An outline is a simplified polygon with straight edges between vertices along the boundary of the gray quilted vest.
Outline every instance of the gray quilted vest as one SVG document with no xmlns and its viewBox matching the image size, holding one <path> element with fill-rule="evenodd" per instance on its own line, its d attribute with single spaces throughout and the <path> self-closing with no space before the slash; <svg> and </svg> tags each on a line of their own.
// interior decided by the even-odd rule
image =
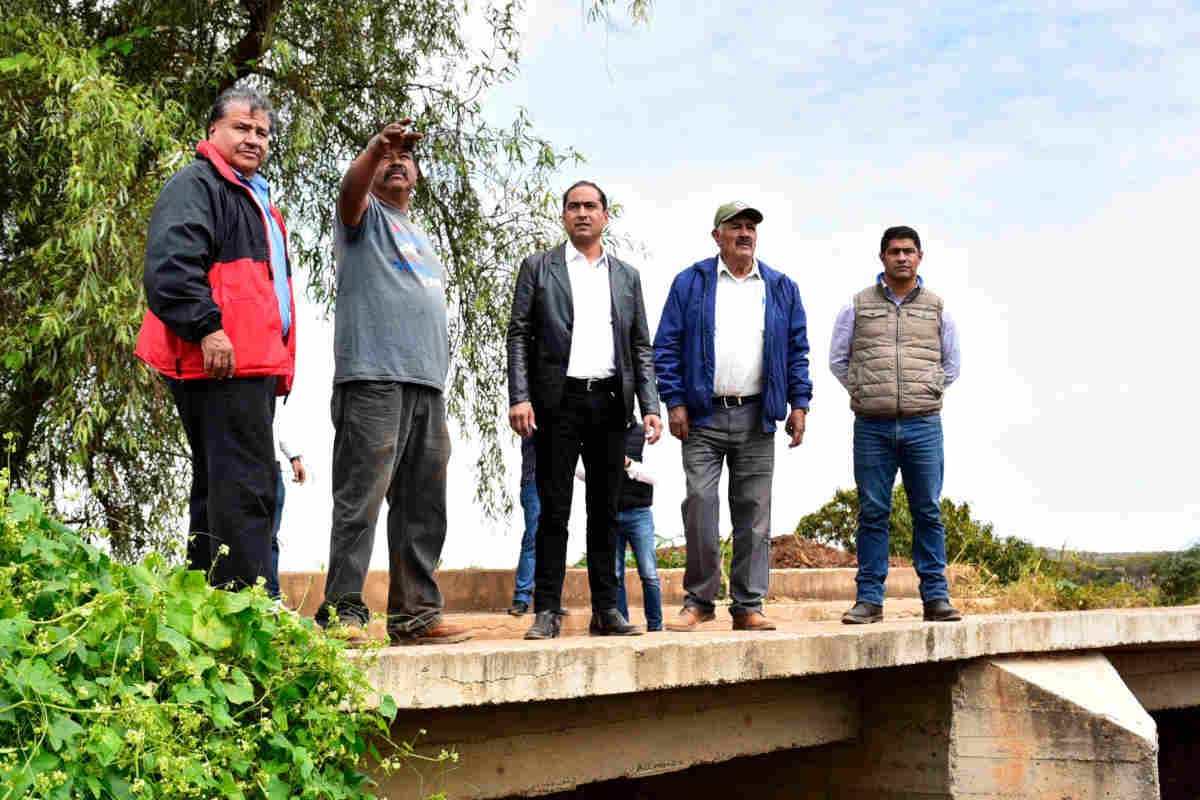
<svg viewBox="0 0 1200 800">
<path fill-rule="evenodd" d="M 941 333 L 943 300 L 929 290 L 920 288 L 899 306 L 886 297 L 880 284 L 876 283 L 858 293 L 854 299 L 854 324 L 848 380 L 852 411 L 861 416 L 890 418 L 930 414 L 940 411 L 945 383 L 945 373 L 942 367 Z"/>
</svg>

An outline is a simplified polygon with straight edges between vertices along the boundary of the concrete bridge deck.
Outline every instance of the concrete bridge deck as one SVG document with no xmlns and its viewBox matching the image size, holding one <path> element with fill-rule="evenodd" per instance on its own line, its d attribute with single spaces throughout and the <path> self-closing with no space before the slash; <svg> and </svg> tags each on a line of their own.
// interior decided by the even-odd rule
<svg viewBox="0 0 1200 800">
<path fill-rule="evenodd" d="M 448 611 L 476 625 L 481 638 L 455 645 L 384 648 L 368 666 L 372 682 L 400 705 L 392 738 L 418 742 L 419 753 L 454 748 L 462 758 L 450 771 L 415 771 L 382 780 L 381 797 L 422 797 L 441 789 L 451 798 L 496 798 L 598 790 L 583 797 L 632 796 L 627 780 L 678 773 L 663 797 L 690 795 L 833 800 L 931 800 L 935 798 L 1156 800 L 1160 797 L 1159 738 L 1152 711 L 1200 708 L 1200 607 L 1027 614 L 975 614 L 958 623 L 922 623 L 909 569 L 893 572 L 883 624 L 846 627 L 833 620 L 853 597 L 853 570 L 780 570 L 773 573 L 767 609 L 781 630 L 761 633 L 734 632 L 725 613 L 696 633 L 656 633 L 626 638 L 587 638 L 586 579 L 581 570 L 569 576 L 564 599 L 576 609 L 568 621 L 576 635 L 535 643 L 516 638 L 530 623 L 499 612 L 510 600 L 511 570 L 443 572 Z M 682 593 L 673 571 L 663 571 L 665 614 L 671 614 Z M 367 603 L 381 611 L 387 583 L 376 573 L 368 581 Z M 304 610 L 315 610 L 314 576 L 286 576 L 285 591 L 305 581 L 310 596 Z M 637 578 L 629 579 L 631 609 L 640 605 Z M 696 774 L 697 765 L 723 765 L 714 773 Z M 1175 729 L 1195 731 L 1190 718 Z M 1194 773 L 1189 761 L 1176 769 Z"/>
</svg>

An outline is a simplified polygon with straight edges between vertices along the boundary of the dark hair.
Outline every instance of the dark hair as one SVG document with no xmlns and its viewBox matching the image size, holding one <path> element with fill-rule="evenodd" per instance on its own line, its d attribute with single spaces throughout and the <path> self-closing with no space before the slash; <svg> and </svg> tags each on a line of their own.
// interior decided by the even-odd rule
<svg viewBox="0 0 1200 800">
<path fill-rule="evenodd" d="M 580 180 L 570 186 L 563 194 L 563 210 L 566 211 L 568 194 L 573 190 L 581 186 L 589 186 L 593 188 L 598 192 L 602 207 L 607 212 L 607 199 L 605 194 L 599 186 L 593 182 L 585 180 Z"/>
<path fill-rule="evenodd" d="M 880 254 L 886 252 L 889 242 L 895 239 L 912 239 L 919 253 L 921 250 L 921 244 L 919 235 L 913 228 L 906 226 L 897 226 L 886 229 L 882 236 L 880 246 Z"/>
<path fill-rule="evenodd" d="M 206 130 L 229 113 L 230 106 L 236 103 L 247 103 L 251 112 L 261 111 L 266 113 L 269 121 L 270 133 L 274 135 L 277 128 L 277 118 L 270 100 L 264 93 L 251 87 L 244 87 L 233 86 L 221 92 L 211 107 Z"/>
</svg>

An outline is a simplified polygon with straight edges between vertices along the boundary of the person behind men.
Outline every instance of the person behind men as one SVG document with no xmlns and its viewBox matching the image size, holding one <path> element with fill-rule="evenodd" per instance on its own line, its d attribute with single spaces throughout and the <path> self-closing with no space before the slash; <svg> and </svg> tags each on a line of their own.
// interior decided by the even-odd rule
<svg viewBox="0 0 1200 800">
<path fill-rule="evenodd" d="M 450 452 L 444 395 L 449 359 L 445 271 L 423 232 L 409 216 L 410 198 L 420 174 L 413 148 L 420 135 L 407 130 L 409 120 L 385 126 L 353 161 L 342 180 L 333 241 L 336 262 L 335 369 L 331 409 L 335 432 L 332 467 L 333 507 L 329 567 L 318 623 L 327 624 L 331 608 L 345 627 L 342 632 L 353 645 L 364 641 L 368 610 L 362 599 L 379 510 L 385 495 L 388 501 L 389 590 L 387 604 L 387 630 L 392 644 L 449 643 L 470 638 L 469 629 L 443 619 L 444 600 L 434 575 L 446 538 L 447 468 Z"/>
<path fill-rule="evenodd" d="M 847 389 L 855 416 L 853 447 L 855 477 L 860 508 L 856 537 L 858 561 L 856 603 L 841 618 L 846 625 L 881 621 L 889 554 L 888 522 L 896 473 L 901 473 L 913 522 L 913 565 L 920 578 L 920 592 L 926 621 L 956 621 L 962 614 L 951 605 L 945 575 L 945 534 L 939 506 L 944 469 L 943 436 L 940 415 L 944 391 L 959 375 L 960 356 L 957 330 L 940 297 L 924 287 L 917 272 L 923 256 L 919 234 L 908 226 L 887 228 L 882 237 L 879 256 L 884 268 L 872 285 L 857 293 L 836 317 L 830 355 L 830 370 Z"/>
<path fill-rule="evenodd" d="M 677 617 L 665 626 L 672 631 L 690 631 L 715 617 L 715 599 L 720 585 L 719 510 L 718 488 L 723 462 L 729 466 L 729 505 L 733 527 L 730 578 L 731 612 L 734 630 L 773 630 L 775 626 L 761 611 L 769 580 L 771 498 L 776 422 L 785 418 L 792 448 L 802 443 L 812 390 L 808 369 L 806 319 L 798 288 L 791 279 L 755 258 L 758 225 L 764 219 L 760 211 L 738 201 L 719 206 L 714 218 L 712 235 L 720 253 L 683 270 L 673 281 L 654 341 L 659 391 L 667 410 L 671 433 L 682 441 L 682 457 L 686 480 L 684 605 Z"/>
<path fill-rule="evenodd" d="M 647 631 L 654 632 L 663 630 L 661 590 L 657 567 L 656 538 L 652 511 L 654 476 L 643 464 L 645 437 L 640 425 L 633 422 L 625 432 L 625 460 L 617 514 L 615 571 L 617 579 L 617 608 L 625 618 L 629 618 L 627 594 L 625 585 L 626 567 L 625 555 L 627 547 L 632 548 L 643 590 L 643 602 Z M 576 477 L 586 482 L 586 471 L 581 464 L 576 468 Z"/>
<path fill-rule="evenodd" d="M 213 585 L 237 589 L 269 575 L 271 527 L 276 501 L 276 473 L 272 428 L 276 395 L 289 393 L 295 370 L 296 333 L 292 317 L 293 297 L 283 218 L 271 202 L 270 186 L 259 170 L 266 160 L 275 126 L 270 101 L 257 90 L 233 87 L 221 93 L 210 110 L 206 139 L 197 144 L 195 160 L 174 175 L 160 191 L 149 223 L 143 280 L 149 307 L 139 333 L 135 355 L 165 376 L 191 450 L 192 474 L 189 508 L 188 568 L 204 571 Z"/>
<path fill-rule="evenodd" d="M 525 258 L 518 273 L 507 337 L 510 426 L 524 438 L 538 429 L 536 481 L 542 509 L 537 529 L 534 598 L 535 620 L 525 638 L 544 639 L 559 636 L 574 466 L 580 455 L 590 477 L 586 489 L 588 571 L 592 610 L 590 635 L 634 635 L 642 633 L 616 609 L 615 524 L 624 457 L 624 434 L 636 394 L 643 417 L 643 433 L 652 445 L 662 430 L 640 277 L 634 268 L 604 251 L 601 238 L 608 221 L 607 198 L 596 184 L 581 180 L 564 192 L 562 220 L 569 238 L 565 244 Z"/>
<path fill-rule="evenodd" d="M 523 511 L 524 527 L 515 579 L 513 602 L 507 613 L 516 616 L 522 616 L 528 612 L 531 603 L 534 581 L 536 534 L 540 510 L 540 503 L 536 485 L 536 461 L 535 434 L 521 440 L 521 470 L 520 501 Z"/>
<path fill-rule="evenodd" d="M 266 585 L 268 596 L 277 601 L 283 600 L 279 580 L 279 556 L 280 552 L 279 533 L 286 494 L 286 489 L 283 473 L 284 466 L 280 463 L 276 481 L 276 506 L 272 522 L 271 539 L 272 560 L 270 573 L 267 578 Z M 293 483 L 302 484 L 307 480 L 307 472 L 302 455 L 289 445 L 282 434 L 281 417 L 277 409 L 275 420 L 276 441 L 280 452 L 283 456 L 293 477 Z"/>
</svg>

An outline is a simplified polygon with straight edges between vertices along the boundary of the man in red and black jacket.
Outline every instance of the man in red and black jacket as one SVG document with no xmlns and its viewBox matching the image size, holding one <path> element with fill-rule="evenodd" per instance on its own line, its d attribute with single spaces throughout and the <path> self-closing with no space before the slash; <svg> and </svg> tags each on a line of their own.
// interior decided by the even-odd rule
<svg viewBox="0 0 1200 800">
<path fill-rule="evenodd" d="M 209 116 L 208 138 L 197 145 L 196 160 L 169 179 L 156 201 L 147 238 L 144 279 L 149 308 L 144 318 L 135 354 L 167 379 L 191 448 L 193 473 L 190 504 L 189 568 L 206 571 L 213 585 L 240 588 L 269 573 L 271 526 L 276 500 L 272 426 L 276 396 L 289 393 L 294 375 L 296 334 L 292 317 L 293 299 L 283 218 L 270 201 L 270 187 L 258 171 L 266 158 L 274 120 L 270 101 L 255 89 L 231 88 L 218 96 Z"/>
</svg>

